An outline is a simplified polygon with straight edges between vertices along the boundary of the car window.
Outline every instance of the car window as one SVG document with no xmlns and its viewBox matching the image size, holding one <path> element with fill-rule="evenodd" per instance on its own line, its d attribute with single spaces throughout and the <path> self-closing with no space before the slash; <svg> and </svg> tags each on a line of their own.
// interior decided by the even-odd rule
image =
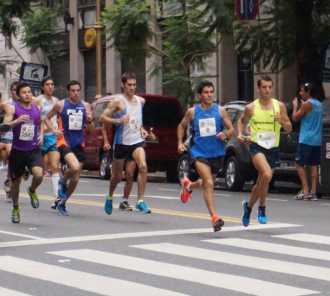
<svg viewBox="0 0 330 296">
<path fill-rule="evenodd" d="M 145 103 L 143 110 L 143 125 L 151 127 L 163 127 L 170 128 L 177 127 L 182 117 L 181 110 L 178 105 L 176 101 L 164 101 L 166 100 L 158 101 L 152 101 L 150 100 Z"/>
<path fill-rule="evenodd" d="M 109 102 L 107 101 L 105 102 L 99 103 L 95 105 L 95 107 L 93 111 L 94 123 L 96 127 L 100 126 L 100 124 L 99 119 L 101 115 L 107 106 Z"/>
</svg>

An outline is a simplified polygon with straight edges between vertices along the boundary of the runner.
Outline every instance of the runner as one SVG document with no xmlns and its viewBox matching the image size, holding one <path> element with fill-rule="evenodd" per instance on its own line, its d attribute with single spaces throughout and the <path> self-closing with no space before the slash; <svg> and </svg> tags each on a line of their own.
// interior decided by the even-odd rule
<svg viewBox="0 0 330 296">
<path fill-rule="evenodd" d="M 133 183 L 133 178 L 136 164 L 138 168 L 138 193 L 136 209 L 147 214 L 152 212 L 144 199 L 144 195 L 147 178 L 147 168 L 146 157 L 144 147 L 144 140 L 148 135 L 147 131 L 142 128 L 142 110 L 145 100 L 135 94 L 136 88 L 136 77 L 134 73 L 124 73 L 122 77 L 122 85 L 123 93 L 115 96 L 101 116 L 101 121 L 107 125 L 111 124 L 115 126 L 114 151 L 114 158 L 112 164 L 112 171 L 109 189 L 109 194 L 106 199 L 105 206 L 105 212 L 110 215 L 112 211 L 113 195 L 117 185 L 122 179 L 122 174 L 126 160 L 126 175 L 129 179 L 129 182 Z M 124 209 L 125 206 L 129 211 L 130 206 L 125 196 L 121 199 L 120 208 Z"/>
<path fill-rule="evenodd" d="M 68 167 L 59 181 L 58 197 L 54 202 L 52 208 L 56 209 L 57 208 L 60 215 L 68 216 L 69 214 L 66 208 L 66 203 L 74 191 L 77 185 L 78 184 L 83 162 L 85 158 L 84 151 L 84 130 L 85 126 L 90 133 L 93 128 L 92 117 L 90 106 L 89 104 L 81 100 L 80 96 L 81 84 L 77 81 L 70 81 L 67 86 L 68 98 L 57 102 L 48 114 L 46 120 L 48 125 L 57 136 L 58 134 L 57 145 L 60 155 L 61 163 Z M 59 123 L 58 128 L 52 126 L 51 119 L 57 114 L 59 118 Z"/>
<path fill-rule="evenodd" d="M 253 187 L 250 196 L 249 201 L 244 200 L 242 204 L 243 208 L 242 224 L 246 227 L 250 224 L 250 215 L 255 204 L 259 199 L 258 218 L 259 224 L 266 224 L 268 220 L 266 213 L 266 200 L 269 184 L 272 178 L 272 171 L 279 163 L 279 152 L 280 134 L 281 126 L 288 133 L 292 131 L 292 126 L 287 114 L 286 106 L 281 102 L 271 97 L 272 88 L 273 84 L 272 79 L 268 76 L 263 76 L 258 80 L 257 85 L 260 97 L 247 105 L 244 112 L 238 122 L 238 140 L 243 143 L 248 143 L 253 165 L 258 173 L 258 177 L 256 183 Z M 246 133 L 248 125 L 251 134 Z"/>
<path fill-rule="evenodd" d="M 314 97 L 314 86 L 310 83 L 305 83 L 300 86 L 299 93 L 303 101 L 299 109 L 298 106 L 298 100 L 296 97 L 293 101 L 293 110 L 292 119 L 295 121 L 301 121 L 299 136 L 299 144 L 297 148 L 296 164 L 302 187 L 302 191 L 295 197 L 298 200 L 304 199 L 305 200 L 311 200 L 315 201 L 318 200 L 317 194 L 318 176 L 318 166 L 320 165 L 321 155 L 322 131 L 322 118 L 323 108 L 322 104 L 318 99 Z M 305 170 L 306 166 L 311 168 L 310 180 L 307 180 L 307 175 Z M 312 185 L 309 191 L 309 184 Z"/>
<path fill-rule="evenodd" d="M 38 146 L 42 142 L 43 132 L 40 123 L 40 111 L 38 106 L 33 101 L 31 87 L 25 83 L 21 83 L 17 85 L 17 94 L 19 97 L 19 101 L 9 105 L 6 111 L 4 122 L 13 128 L 13 143 L 9 158 L 9 169 L 11 180 L 11 189 L 10 191 L 13 202 L 12 216 L 11 218 L 13 223 L 20 223 L 19 192 L 21 177 L 27 167 L 33 176 L 31 185 L 28 189 L 31 204 L 34 209 L 39 208 L 39 201 L 36 192 L 37 187 L 41 184 L 43 178 L 42 159 L 41 152 Z"/>
<path fill-rule="evenodd" d="M 189 124 L 191 124 L 191 129 L 192 135 L 190 148 L 189 152 L 202 182 L 198 181 L 192 183 L 186 176 L 182 182 L 182 186 L 181 201 L 186 202 L 190 197 L 192 188 L 202 185 L 203 189 L 203 197 L 211 217 L 211 221 L 214 231 L 220 231 L 224 222 L 217 213 L 214 200 L 214 179 L 213 175 L 217 173 L 221 167 L 225 153 L 225 141 L 229 139 L 232 135 L 234 130 L 230 119 L 225 109 L 214 103 L 214 86 L 212 82 L 204 81 L 199 84 L 197 91 L 199 97 L 200 103 L 188 109 L 177 130 L 178 142 L 178 152 L 182 153 L 187 150 L 187 145 L 183 142 L 185 133 Z"/>
<path fill-rule="evenodd" d="M 54 196 L 58 198 L 58 185 L 60 176 L 59 173 L 60 170 L 59 165 L 60 159 L 60 155 L 57 149 L 57 138 L 56 134 L 52 132 L 52 129 L 48 127 L 45 121 L 46 117 L 49 112 L 59 100 L 53 96 L 54 88 L 54 83 L 53 78 L 47 77 L 42 81 L 41 86 L 42 94 L 36 98 L 37 102 L 41 109 L 41 113 L 42 123 L 44 126 L 44 135 L 43 144 L 41 147 L 42 154 L 44 159 L 45 169 L 49 169 L 51 173 L 51 178 Z M 53 116 L 51 119 L 51 123 L 53 128 L 57 129 L 57 117 Z"/>
<path fill-rule="evenodd" d="M 1 159 L 5 162 L 7 161 L 11 150 L 13 137 L 13 133 L 11 129 L 10 131 L 3 133 L 0 135 L 1 153 Z M 14 81 L 10 86 L 10 97 L 8 101 L 2 103 L 2 110 L 5 114 L 7 107 L 8 109 L 7 105 L 13 105 L 13 101 L 14 102 L 18 101 L 19 98 L 16 93 L 17 86 L 19 83 L 18 81 Z M 5 181 L 4 182 L 4 190 L 6 193 L 6 197 L 7 201 L 11 201 L 10 192 L 10 178 L 9 167 L 7 167 L 7 177 Z M 24 173 L 23 177 L 26 178 L 26 173 Z"/>
</svg>

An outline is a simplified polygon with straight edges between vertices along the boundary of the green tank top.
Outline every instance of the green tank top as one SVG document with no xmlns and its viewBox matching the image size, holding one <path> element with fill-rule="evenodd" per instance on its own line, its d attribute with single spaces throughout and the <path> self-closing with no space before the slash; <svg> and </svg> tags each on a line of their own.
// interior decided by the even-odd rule
<svg viewBox="0 0 330 296">
<path fill-rule="evenodd" d="M 274 115 L 280 112 L 280 104 L 278 100 L 272 99 L 273 108 L 268 110 L 262 108 L 259 99 L 254 100 L 254 106 L 253 115 L 250 120 L 249 124 L 251 135 L 252 142 L 256 143 L 263 148 L 268 149 L 279 147 L 281 125 L 275 120 Z"/>
</svg>

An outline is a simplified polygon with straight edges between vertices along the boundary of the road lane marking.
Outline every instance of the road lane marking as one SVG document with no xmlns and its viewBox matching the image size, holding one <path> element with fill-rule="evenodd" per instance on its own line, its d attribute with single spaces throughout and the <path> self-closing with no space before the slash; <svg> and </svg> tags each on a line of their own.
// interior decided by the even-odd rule
<svg viewBox="0 0 330 296">
<path fill-rule="evenodd" d="M 0 233 L 9 235 L 14 236 L 33 239 L 35 240 L 38 239 L 42 239 L 41 237 L 33 236 L 20 233 L 15 232 L 11 232 L 2 230 L 0 230 Z"/>
<path fill-rule="evenodd" d="M 273 237 L 284 239 L 297 241 L 311 243 L 321 244 L 326 245 L 330 245 L 330 236 L 317 235 L 304 233 L 294 233 L 296 234 L 277 235 L 273 235 Z"/>
<path fill-rule="evenodd" d="M 27 246 L 40 245 L 45 245 L 80 242 L 95 241 L 109 240 L 120 239 L 139 238 L 161 236 L 182 235 L 195 234 L 210 233 L 212 229 L 208 228 L 196 228 L 192 229 L 181 229 L 150 231 L 127 233 L 106 234 L 100 235 L 75 236 L 71 237 L 47 238 L 36 240 L 24 240 L 18 241 L 4 242 L 0 243 L 0 248 L 13 247 Z M 248 231 L 261 230 L 283 228 L 299 227 L 300 225 L 291 224 L 273 223 L 275 224 L 259 225 L 251 225 Z M 229 232 L 246 231 L 246 228 L 242 226 L 234 226 L 230 227 L 226 227 L 222 229 L 222 232 Z"/>
<path fill-rule="evenodd" d="M 255 256 L 243 255 L 235 253 L 212 250 L 169 243 L 160 243 L 158 244 L 152 244 L 134 245 L 133 247 L 145 250 L 192 258 L 238 266 L 267 271 L 287 274 L 297 276 L 307 277 L 308 278 L 326 281 L 330 281 L 330 268 L 322 267 L 311 265 L 285 261 L 281 260 L 264 258 Z"/>
<path fill-rule="evenodd" d="M 314 249 L 300 247 L 296 247 L 288 245 L 271 243 L 259 241 L 255 241 L 246 239 L 233 238 L 225 239 L 215 239 L 205 240 L 203 241 L 215 244 L 228 246 L 246 249 L 273 253 L 293 256 L 313 259 L 330 261 L 330 252 Z"/>
<path fill-rule="evenodd" d="M 99 264 L 121 268 L 125 269 L 179 280 L 183 280 L 224 289 L 230 290 L 253 295 L 262 296 L 288 295 L 293 296 L 314 294 L 318 292 L 286 285 L 278 284 L 266 281 L 222 273 L 209 271 L 202 269 L 161 262 L 148 259 L 144 259 L 123 255 L 104 252 L 86 249 L 71 250 L 54 252 L 48 252 L 51 254 L 61 256 L 72 259 L 76 259 Z"/>
<path fill-rule="evenodd" d="M 110 296 L 115 296 L 130 295 L 133 290 L 137 295 L 152 296 L 181 296 L 186 295 L 179 293 L 154 287 L 119 279 L 104 276 L 70 269 L 53 265 L 38 262 L 19 258 L 10 256 L 0 256 L 0 270 L 36 279 L 41 280 L 79 289 L 85 291 L 101 295 Z"/>
<path fill-rule="evenodd" d="M 160 199 L 175 200 L 179 200 L 179 197 L 170 196 L 154 195 L 145 195 L 145 198 L 153 198 Z M 105 194 L 97 193 L 75 193 L 71 196 L 75 197 L 84 196 L 101 197 L 105 197 Z M 122 197 L 122 194 L 114 194 L 114 197 Z M 135 194 L 131 194 L 130 197 L 137 197 L 137 195 Z"/>
<path fill-rule="evenodd" d="M 1 287 L 0 288 L 0 295 L 3 296 L 33 296 L 30 294 L 23 293 L 18 291 L 5 288 Z"/>
</svg>

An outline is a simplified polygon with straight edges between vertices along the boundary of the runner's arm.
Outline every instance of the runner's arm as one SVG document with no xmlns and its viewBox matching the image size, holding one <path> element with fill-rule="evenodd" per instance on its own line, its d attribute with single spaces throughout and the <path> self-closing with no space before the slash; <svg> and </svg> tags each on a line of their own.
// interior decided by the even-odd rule
<svg viewBox="0 0 330 296">
<path fill-rule="evenodd" d="M 111 101 L 110 101 L 106 109 L 105 109 L 100 117 L 100 122 L 106 125 L 112 124 L 115 125 L 122 124 L 123 122 L 123 118 L 113 118 L 113 113 L 119 109 L 119 101 L 115 99 Z"/>
<path fill-rule="evenodd" d="M 290 120 L 288 116 L 286 106 L 282 103 L 280 103 L 280 120 L 279 122 L 285 131 L 285 132 L 290 133 L 292 130 L 292 125 Z"/>
<path fill-rule="evenodd" d="M 223 108 L 220 108 L 221 116 L 223 120 L 226 130 L 221 132 L 225 135 L 225 140 L 228 140 L 233 136 L 234 132 L 234 128 L 233 126 L 230 118 L 227 111 Z"/>
<path fill-rule="evenodd" d="M 85 102 L 84 101 L 84 105 L 86 110 L 87 124 L 86 131 L 89 133 L 93 132 L 95 128 L 93 120 L 92 111 L 91 105 L 89 103 Z"/>
<path fill-rule="evenodd" d="M 188 126 L 191 121 L 192 121 L 194 109 L 193 108 L 189 108 L 185 114 L 183 118 L 179 124 L 177 128 L 177 133 L 178 147 L 178 151 L 179 153 L 183 153 L 187 148 L 184 144 L 183 142 L 186 132 Z"/>
<path fill-rule="evenodd" d="M 63 101 L 58 101 L 49 112 L 47 115 L 45 119 L 45 122 L 48 128 L 50 128 L 53 133 L 58 134 L 59 132 L 59 130 L 55 127 L 52 124 L 51 119 L 53 116 L 57 116 L 61 111 L 63 109 L 64 103 Z"/>
<path fill-rule="evenodd" d="M 102 125 L 101 130 L 103 138 L 103 150 L 107 151 L 111 149 L 111 146 L 109 140 L 107 131 L 107 127 L 103 124 Z"/>
<path fill-rule="evenodd" d="M 237 135 L 238 140 L 243 141 L 244 143 L 245 139 L 243 135 L 246 129 L 247 125 L 249 122 L 252 116 L 253 110 L 253 106 L 252 104 L 248 104 L 245 108 L 243 113 L 239 119 L 238 120 L 237 124 L 238 136 Z"/>
<path fill-rule="evenodd" d="M 7 104 L 4 107 L 5 114 L 4 119 L 4 124 L 9 125 L 7 126 L 13 127 L 23 122 L 26 122 L 30 120 L 30 117 L 27 115 L 22 115 L 14 120 L 15 107 L 11 105 Z"/>
</svg>

